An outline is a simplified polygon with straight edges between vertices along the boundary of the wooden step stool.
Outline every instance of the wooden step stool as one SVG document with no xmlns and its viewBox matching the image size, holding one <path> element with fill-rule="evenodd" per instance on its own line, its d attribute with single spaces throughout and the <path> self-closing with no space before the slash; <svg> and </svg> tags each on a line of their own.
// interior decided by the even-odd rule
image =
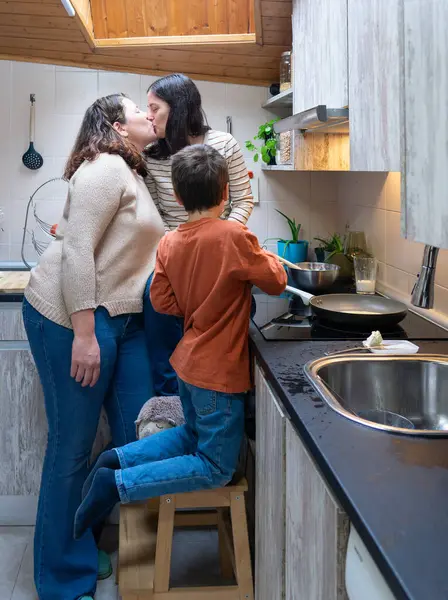
<svg viewBox="0 0 448 600">
<path fill-rule="evenodd" d="M 144 503 L 122 505 L 120 511 L 118 582 L 122 600 L 254 600 L 253 586 L 244 494 L 248 490 L 245 478 L 237 478 L 224 488 L 163 496 Z M 173 528 L 180 527 L 214 526 L 218 527 L 220 562 L 223 576 L 228 580 L 235 576 L 236 584 L 210 587 L 170 588 L 170 574 Z M 189 510 L 177 513 L 181 509 Z"/>
</svg>

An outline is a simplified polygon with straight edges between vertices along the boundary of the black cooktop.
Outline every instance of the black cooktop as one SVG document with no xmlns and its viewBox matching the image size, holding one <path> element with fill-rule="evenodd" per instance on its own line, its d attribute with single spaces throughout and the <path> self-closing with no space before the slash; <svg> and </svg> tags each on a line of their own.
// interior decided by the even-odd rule
<svg viewBox="0 0 448 600">
<path fill-rule="evenodd" d="M 259 293 L 255 293 L 256 311 L 253 321 L 266 341 L 309 340 L 352 340 L 365 339 L 371 334 L 371 330 L 362 331 L 358 329 L 338 328 L 331 324 L 318 320 L 312 316 L 310 307 L 305 307 L 300 298 L 286 294 L 274 297 Z M 381 332 L 386 339 L 433 340 L 448 339 L 448 331 L 412 312 L 409 312 L 402 322 L 391 329 L 381 328 Z M 346 287 L 333 291 L 336 293 L 354 293 L 354 288 Z"/>
</svg>

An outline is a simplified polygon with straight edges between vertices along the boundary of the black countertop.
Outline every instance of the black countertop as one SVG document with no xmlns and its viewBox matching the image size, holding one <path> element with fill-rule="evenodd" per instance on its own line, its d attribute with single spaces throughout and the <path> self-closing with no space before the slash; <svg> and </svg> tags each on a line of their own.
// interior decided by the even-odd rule
<svg viewBox="0 0 448 600">
<path fill-rule="evenodd" d="M 265 371 L 270 383 L 284 405 L 297 431 L 315 459 L 342 506 L 361 536 L 397 599 L 412 600 L 448 600 L 448 438 L 415 438 L 378 431 L 353 422 L 336 413 L 322 401 L 303 373 L 302 367 L 310 360 L 322 357 L 325 352 L 354 347 L 355 342 L 331 341 L 266 342 L 252 323 L 250 333 L 254 353 Z M 434 342 L 417 342 L 421 353 L 448 354 L 448 341 Z"/>
</svg>

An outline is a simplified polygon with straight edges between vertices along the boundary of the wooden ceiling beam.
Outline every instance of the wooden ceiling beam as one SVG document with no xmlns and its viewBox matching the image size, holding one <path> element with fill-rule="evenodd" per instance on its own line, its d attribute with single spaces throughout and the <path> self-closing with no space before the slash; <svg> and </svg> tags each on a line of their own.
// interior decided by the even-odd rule
<svg viewBox="0 0 448 600">
<path fill-rule="evenodd" d="M 95 46 L 98 48 L 105 48 L 120 47 L 124 48 L 139 47 L 164 46 L 178 46 L 201 45 L 205 46 L 217 44 L 254 44 L 256 41 L 256 36 L 253 32 L 248 34 L 227 34 L 205 35 L 162 36 L 123 38 L 113 38 L 95 39 Z"/>
<path fill-rule="evenodd" d="M 71 0 L 73 6 L 75 10 L 75 19 L 87 43 L 92 50 L 95 48 L 95 44 L 93 24 L 90 0 Z"/>
<path fill-rule="evenodd" d="M 130 65 L 127 59 L 114 59 L 113 63 L 104 62 L 103 57 L 93 54 L 79 55 L 81 54 L 43 51 L 35 51 L 31 54 L 25 50 L 18 50 L 12 54 L 9 49 L 0 46 L 0 60 L 9 60 L 78 67 L 125 72 L 133 72 L 147 75 L 162 76 L 173 72 L 172 67 L 161 70 L 134 65 Z M 256 73 L 259 76 L 264 78 L 249 78 L 248 74 L 240 71 L 236 72 L 232 69 L 225 74 L 205 73 L 196 70 L 191 64 L 182 71 L 193 79 L 200 80 L 261 86 L 267 86 L 278 77 L 278 70 L 272 70 Z"/>
</svg>

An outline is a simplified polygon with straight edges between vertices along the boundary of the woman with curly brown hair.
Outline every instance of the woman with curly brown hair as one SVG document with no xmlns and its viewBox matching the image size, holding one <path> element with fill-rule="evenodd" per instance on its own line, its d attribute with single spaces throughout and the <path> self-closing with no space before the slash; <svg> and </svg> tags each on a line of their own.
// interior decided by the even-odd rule
<svg viewBox="0 0 448 600">
<path fill-rule="evenodd" d="M 142 298 L 148 271 L 154 269 L 157 245 L 164 233 L 164 226 L 143 179 L 146 174 L 142 151 L 155 137 L 152 125 L 132 101 L 119 93 L 96 100 L 87 110 L 64 174 L 69 181 L 69 192 L 56 237 L 33 270 L 23 305 L 23 315 L 28 338 L 44 391 L 49 433 L 42 477 L 35 536 L 35 581 L 40 600 L 64 600 L 93 599 L 98 573 L 98 552 L 93 534 L 90 530 L 77 542 L 73 537 L 74 516 L 81 499 L 82 486 L 88 474 L 89 460 L 103 404 L 107 411 L 114 445 L 121 446 L 135 440 L 135 419 L 151 392 L 151 378 L 142 319 Z"/>
</svg>

